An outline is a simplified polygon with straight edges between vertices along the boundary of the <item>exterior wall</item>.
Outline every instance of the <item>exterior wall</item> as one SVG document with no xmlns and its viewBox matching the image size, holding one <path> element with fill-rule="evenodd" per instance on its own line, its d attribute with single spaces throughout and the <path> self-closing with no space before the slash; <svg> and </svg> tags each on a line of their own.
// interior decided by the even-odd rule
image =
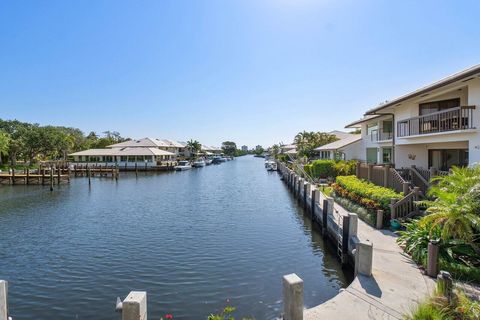
<svg viewBox="0 0 480 320">
<path fill-rule="evenodd" d="M 364 141 L 360 140 L 356 142 L 346 146 L 338 151 L 345 153 L 345 159 L 348 160 L 358 160 L 365 161 L 366 159 L 366 155 L 364 151 L 364 147 L 363 142 Z"/>
<path fill-rule="evenodd" d="M 410 167 L 413 165 L 423 168 L 428 169 L 428 150 L 433 149 L 468 149 L 469 145 L 468 141 L 460 141 L 458 142 L 448 142 L 438 143 L 403 145 L 397 145 L 395 149 L 396 150 L 395 161 L 396 168 Z"/>
<path fill-rule="evenodd" d="M 397 166 L 403 166 L 403 164 L 413 164 L 427 168 L 428 166 L 428 154 L 424 157 L 421 151 L 433 144 L 451 143 L 444 149 L 465 148 L 465 144 L 469 151 L 469 164 L 480 162 L 480 79 L 476 78 L 465 83 L 465 87 L 453 89 L 445 93 L 421 99 L 415 99 L 404 103 L 400 106 L 395 108 L 395 129 L 396 131 L 398 122 L 419 115 L 419 103 L 456 98 L 460 98 L 460 103 L 462 106 L 471 105 L 477 106 L 473 111 L 473 117 L 472 122 L 475 128 L 471 130 L 446 132 L 412 137 L 396 137 L 395 160 Z M 422 155 L 414 160 L 409 159 L 405 159 L 406 155 L 403 150 L 410 150 Z M 410 149 L 402 148 L 406 145 L 412 145 Z"/>
</svg>

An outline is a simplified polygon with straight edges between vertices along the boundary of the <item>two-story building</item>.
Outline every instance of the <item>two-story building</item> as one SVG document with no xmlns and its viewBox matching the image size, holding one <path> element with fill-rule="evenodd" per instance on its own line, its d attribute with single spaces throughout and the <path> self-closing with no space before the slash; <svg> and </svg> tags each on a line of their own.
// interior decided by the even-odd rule
<svg viewBox="0 0 480 320">
<path fill-rule="evenodd" d="M 363 150 L 363 156 L 361 160 L 377 164 L 393 163 L 398 168 L 414 166 L 425 168 L 432 167 L 441 170 L 447 170 L 452 166 L 466 166 L 480 161 L 480 112 L 478 108 L 480 104 L 480 65 L 476 65 L 426 86 L 384 103 L 367 111 L 362 119 L 349 124 L 346 128 L 354 128 L 361 127 Z"/>
</svg>

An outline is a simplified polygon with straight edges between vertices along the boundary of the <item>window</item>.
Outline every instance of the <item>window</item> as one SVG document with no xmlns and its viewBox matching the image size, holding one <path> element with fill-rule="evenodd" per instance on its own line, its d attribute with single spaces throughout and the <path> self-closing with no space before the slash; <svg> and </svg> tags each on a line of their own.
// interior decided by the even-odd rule
<svg viewBox="0 0 480 320">
<path fill-rule="evenodd" d="M 136 159 L 137 162 L 141 162 L 144 161 L 144 156 L 137 156 Z"/>
<path fill-rule="evenodd" d="M 330 151 L 321 151 L 320 156 L 321 159 L 330 159 Z"/>
<path fill-rule="evenodd" d="M 382 162 L 383 164 L 387 164 L 392 163 L 392 148 L 390 147 L 386 147 L 388 148 L 382 148 Z"/>
<path fill-rule="evenodd" d="M 367 148 L 367 162 L 370 163 L 377 163 L 377 148 Z"/>
<path fill-rule="evenodd" d="M 419 104 L 419 111 L 420 115 L 425 115 L 439 111 L 440 111 L 457 107 L 461 106 L 460 105 L 460 98 L 456 98 L 456 99 L 443 100 L 424 103 Z"/>
<path fill-rule="evenodd" d="M 113 162 L 113 157 L 111 156 L 105 156 L 104 159 L 105 162 Z"/>
<path fill-rule="evenodd" d="M 147 162 L 152 162 L 152 156 L 145 156 L 145 160 L 147 160 Z"/>
<path fill-rule="evenodd" d="M 120 159 L 121 162 L 127 162 L 127 156 L 121 156 Z"/>
<path fill-rule="evenodd" d="M 368 124 L 367 127 L 367 135 L 369 135 L 369 137 L 372 133 L 376 133 L 378 130 L 378 123 L 374 123 L 372 124 Z"/>
<path fill-rule="evenodd" d="M 469 156 L 468 149 L 430 149 L 428 163 L 429 161 L 429 167 L 433 167 L 440 170 L 445 171 L 449 170 L 453 166 L 457 166 L 464 167 L 468 166 L 468 158 Z"/>
<path fill-rule="evenodd" d="M 128 162 L 135 162 L 135 156 L 128 156 Z"/>
<path fill-rule="evenodd" d="M 387 121 L 383 121 L 383 127 L 382 132 L 387 133 L 391 133 L 393 130 L 393 124 L 392 120 L 385 120 Z"/>
</svg>

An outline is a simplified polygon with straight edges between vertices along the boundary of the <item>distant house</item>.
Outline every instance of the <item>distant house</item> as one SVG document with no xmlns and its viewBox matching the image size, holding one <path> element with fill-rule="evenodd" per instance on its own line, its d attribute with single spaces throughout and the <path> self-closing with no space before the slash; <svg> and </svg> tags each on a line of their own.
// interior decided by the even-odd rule
<svg viewBox="0 0 480 320">
<path fill-rule="evenodd" d="M 320 159 L 345 160 L 349 160 L 358 159 L 362 157 L 363 148 L 362 147 L 362 136 L 359 134 L 352 134 L 344 133 L 341 139 L 325 145 L 319 147 L 314 150 L 319 152 Z"/>
<path fill-rule="evenodd" d="M 248 146 L 244 145 L 241 147 L 242 152 L 243 151 L 244 152 L 248 152 Z"/>
<path fill-rule="evenodd" d="M 280 153 L 283 154 L 291 154 L 296 155 L 297 151 L 296 150 L 296 144 L 290 144 L 288 145 L 284 145 L 280 146 Z"/>
<path fill-rule="evenodd" d="M 163 161 L 172 161 L 176 156 L 174 153 L 153 147 L 121 147 L 119 148 L 91 149 L 73 153 L 69 155 L 75 163 L 100 163 L 103 165 L 118 165 L 124 167 L 146 166 L 150 167 L 159 165 Z"/>
</svg>

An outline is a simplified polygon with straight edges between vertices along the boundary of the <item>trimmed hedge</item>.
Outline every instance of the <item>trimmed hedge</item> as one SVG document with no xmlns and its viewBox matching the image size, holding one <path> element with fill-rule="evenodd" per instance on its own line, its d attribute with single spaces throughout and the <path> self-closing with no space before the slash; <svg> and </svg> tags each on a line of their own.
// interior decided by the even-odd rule
<svg viewBox="0 0 480 320">
<path fill-rule="evenodd" d="M 306 173 L 315 179 L 319 179 L 334 178 L 339 175 L 350 175 L 355 173 L 357 161 L 353 160 L 348 161 L 342 160 L 316 160 L 304 166 L 304 169 Z"/>
<path fill-rule="evenodd" d="M 389 205 L 392 198 L 399 200 L 404 196 L 400 193 L 398 193 L 391 189 L 383 187 L 381 187 L 367 181 L 362 180 L 353 175 L 351 176 L 338 176 L 336 179 L 336 183 L 332 185 L 336 193 L 343 197 L 347 198 L 363 206 L 370 210 L 376 210 L 381 209 L 388 213 L 390 212 Z"/>
</svg>

